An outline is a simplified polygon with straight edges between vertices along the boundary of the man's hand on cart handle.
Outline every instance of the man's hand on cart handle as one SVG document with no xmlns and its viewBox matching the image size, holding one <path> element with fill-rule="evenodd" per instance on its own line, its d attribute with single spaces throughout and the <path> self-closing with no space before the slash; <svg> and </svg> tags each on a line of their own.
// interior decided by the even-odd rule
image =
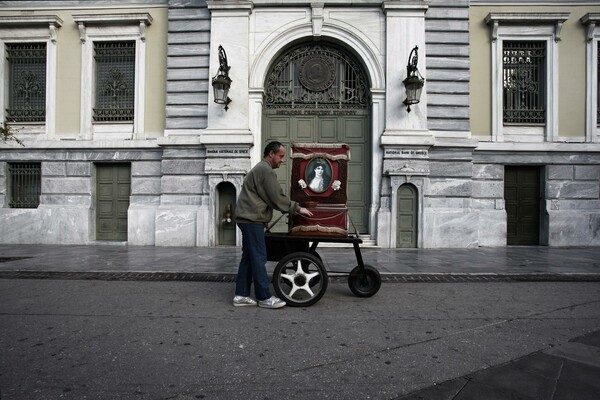
<svg viewBox="0 0 600 400">
<path fill-rule="evenodd" d="M 311 211 L 306 208 L 302 207 L 301 206 L 298 210 L 298 214 L 299 214 L 311 217 L 314 214 Z"/>
</svg>

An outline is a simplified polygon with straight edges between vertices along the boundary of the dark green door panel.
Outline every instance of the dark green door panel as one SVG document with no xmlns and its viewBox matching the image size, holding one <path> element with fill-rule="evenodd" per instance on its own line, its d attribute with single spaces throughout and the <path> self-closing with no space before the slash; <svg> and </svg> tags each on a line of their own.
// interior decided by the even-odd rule
<svg viewBox="0 0 600 400">
<path fill-rule="evenodd" d="M 397 210 L 397 218 L 396 247 L 401 248 L 417 248 L 418 213 L 417 190 L 411 185 L 403 185 L 398 189 Z"/>
<path fill-rule="evenodd" d="M 539 245 L 540 203 L 540 167 L 520 167 L 506 166 L 505 171 L 505 206 L 507 214 L 507 245 Z"/>
<path fill-rule="evenodd" d="M 96 240 L 123 241 L 127 241 L 127 220 L 131 189 L 131 169 L 130 164 L 96 164 L 96 192 L 97 196 L 96 205 Z"/>
<path fill-rule="evenodd" d="M 347 143 L 350 147 L 351 159 L 348 165 L 348 186 L 347 191 L 348 199 L 347 204 L 349 211 L 350 218 L 360 233 L 368 233 L 371 180 L 370 139 L 368 127 L 369 116 L 365 115 L 354 116 L 324 117 L 316 115 L 302 116 L 267 115 L 265 117 L 265 132 L 263 146 L 271 140 L 277 140 L 286 145 L 289 157 L 289 147 L 292 142 L 312 142 L 327 143 L 340 142 Z M 292 161 L 287 157 L 285 162 L 277 171 L 278 178 L 286 193 L 289 194 Z M 287 229 L 283 219 L 276 230 L 283 231 Z M 288 136 L 281 134 L 284 129 L 288 129 Z"/>
</svg>

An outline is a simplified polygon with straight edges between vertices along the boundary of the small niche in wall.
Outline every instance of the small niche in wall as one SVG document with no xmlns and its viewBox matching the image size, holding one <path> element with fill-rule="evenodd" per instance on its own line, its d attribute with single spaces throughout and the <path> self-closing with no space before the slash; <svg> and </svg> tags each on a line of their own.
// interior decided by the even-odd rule
<svg viewBox="0 0 600 400">
<path fill-rule="evenodd" d="M 234 219 L 234 215 L 236 200 L 236 191 L 234 185 L 228 182 L 222 182 L 216 186 L 217 202 L 216 201 L 217 211 L 216 217 L 218 236 L 218 245 L 236 245 L 236 225 Z"/>
</svg>

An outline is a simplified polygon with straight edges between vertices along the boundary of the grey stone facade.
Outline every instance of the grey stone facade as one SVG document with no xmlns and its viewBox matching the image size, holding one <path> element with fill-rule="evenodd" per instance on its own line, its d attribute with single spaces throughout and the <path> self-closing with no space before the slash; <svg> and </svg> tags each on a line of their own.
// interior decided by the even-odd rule
<svg viewBox="0 0 600 400">
<path fill-rule="evenodd" d="M 0 145 L 0 243 L 88 244 L 96 242 L 97 184 L 95 164 L 122 162 L 131 165 L 131 192 L 128 210 L 127 245 L 174 246 L 217 246 L 222 211 L 218 208 L 221 184 L 231 185 L 239 193 L 245 174 L 260 157 L 262 142 L 261 124 L 266 66 L 291 43 L 325 39 L 339 42 L 348 39 L 370 78 L 371 90 L 372 187 L 363 189 L 371 193 L 369 232 L 364 239 L 383 247 L 397 247 L 399 190 L 405 184 L 416 188 L 417 248 L 507 246 L 507 214 L 504 191 L 506 166 L 539 166 L 542 172 L 541 191 L 540 245 L 556 246 L 600 246 L 600 151 L 597 143 L 494 143 L 471 135 L 469 0 L 391 1 L 366 0 L 349 4 L 337 1 L 313 3 L 292 0 L 288 3 L 268 0 L 246 1 L 167 0 L 151 2 L 167 8 L 165 98 L 164 132 L 159 137 L 109 141 L 48 139 L 23 147 Z M 38 209 L 9 209 L 8 163 L 27 161 L 41 162 L 41 195 Z M 236 93 L 229 112 L 212 103 L 211 82 L 217 63 L 214 45 L 228 39 Z M 406 56 L 417 42 L 421 49 L 419 67 L 427 80 L 421 102 L 409 115 L 402 104 Z M 227 38 L 227 20 L 243 21 L 234 28 L 245 32 L 242 38 Z M 402 34 L 390 38 L 386 28 Z M 353 26 L 364 15 L 364 26 Z M 258 18 L 268 25 L 253 26 Z M 15 2 L 3 2 L 15 8 Z"/>
</svg>

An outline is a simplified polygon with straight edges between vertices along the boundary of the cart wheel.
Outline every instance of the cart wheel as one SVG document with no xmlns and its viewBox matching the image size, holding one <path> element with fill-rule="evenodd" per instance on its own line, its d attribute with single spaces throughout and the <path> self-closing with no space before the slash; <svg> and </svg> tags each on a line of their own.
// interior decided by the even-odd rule
<svg viewBox="0 0 600 400">
<path fill-rule="evenodd" d="M 374 295 L 379 291 L 381 284 L 381 279 L 380 274 L 377 269 L 370 265 L 364 265 L 364 268 L 357 266 L 351 271 L 348 282 L 350 289 L 357 297 L 370 297 Z"/>
<path fill-rule="evenodd" d="M 290 306 L 295 307 L 310 306 L 317 302 L 324 294 L 327 288 L 328 282 L 327 272 L 320 260 L 312 254 L 303 252 L 296 252 L 288 255 L 280 260 L 273 272 L 273 283 L 274 289 L 278 296 L 282 299 Z"/>
</svg>

